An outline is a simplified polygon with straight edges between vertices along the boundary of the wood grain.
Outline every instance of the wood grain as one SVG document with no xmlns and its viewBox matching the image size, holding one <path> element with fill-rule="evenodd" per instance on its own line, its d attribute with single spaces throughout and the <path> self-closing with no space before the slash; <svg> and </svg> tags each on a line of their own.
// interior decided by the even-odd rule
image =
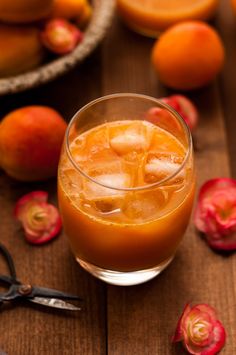
<svg viewBox="0 0 236 355">
<path fill-rule="evenodd" d="M 170 340 L 175 328 L 176 321 L 184 306 L 187 302 L 200 303 L 208 303 L 219 310 L 219 315 L 227 328 L 228 338 L 223 354 L 232 354 L 236 351 L 234 323 L 236 319 L 235 309 L 236 301 L 234 285 L 234 255 L 226 256 L 214 253 L 198 235 L 191 223 L 174 261 L 164 273 L 149 283 L 129 288 L 108 286 L 108 353 L 113 355 L 146 354 L 160 354 L 164 355 L 175 354 L 183 354 L 183 348 L 171 346 Z M 146 93 L 155 97 L 160 97 L 167 93 L 158 81 L 150 65 L 150 52 L 153 41 L 134 34 L 129 31 L 118 22 L 113 28 L 110 36 L 104 45 L 103 52 L 105 66 L 106 70 L 103 71 L 103 89 L 105 93 L 125 91 Z M 201 122 L 194 138 L 196 147 L 196 167 L 199 185 L 210 178 L 229 175 L 229 164 L 227 156 L 227 146 L 223 113 L 218 82 L 213 85 L 193 94 L 192 98 L 200 109 Z M 109 52 L 113 58 L 112 63 L 109 62 Z"/>
<path fill-rule="evenodd" d="M 80 295 L 84 300 L 82 312 L 74 314 L 67 312 L 58 312 L 26 303 L 20 306 L 7 307 L 7 309 L 2 309 L 0 315 L 0 348 L 9 355 L 32 355 L 37 354 L 54 355 L 97 355 L 106 353 L 106 288 L 104 284 L 89 275 L 80 268 L 74 260 L 70 252 L 64 234 L 50 244 L 40 247 L 34 247 L 26 243 L 21 230 L 13 218 L 13 210 L 16 200 L 25 193 L 38 189 L 49 191 L 50 200 L 56 202 L 56 179 L 46 183 L 25 184 L 14 181 L 1 172 L 0 177 L 0 230 L 1 240 L 10 250 L 14 258 L 19 279 L 36 285 L 55 288 Z M 49 105 L 57 109 L 68 119 L 74 114 L 77 109 L 92 99 L 101 95 L 100 85 L 101 81 L 98 67 L 100 60 L 99 51 L 83 65 L 57 81 L 32 91 L 12 96 L 5 97 L 0 99 L 1 116 L 12 109 L 18 107 L 31 104 L 38 104 Z M 89 84 L 88 77 L 89 73 L 94 78 L 93 85 Z M 6 271 L 1 262 L 1 273 Z"/>
<path fill-rule="evenodd" d="M 78 293 L 85 300 L 82 312 L 77 314 L 61 313 L 26 304 L 3 307 L 0 312 L 0 349 L 10 355 L 75 355 L 158 355 L 184 354 L 182 346 L 172 346 L 170 340 L 177 320 L 186 302 L 200 303 L 205 302 L 215 307 L 227 331 L 227 342 L 222 354 L 227 355 L 236 354 L 236 287 L 234 281 L 236 277 L 235 254 L 225 255 L 216 253 L 209 249 L 204 241 L 198 234 L 191 223 L 174 261 L 159 277 L 145 284 L 133 287 L 122 287 L 108 286 L 92 277 L 81 269 L 75 262 L 69 251 L 65 236 L 61 236 L 52 243 L 39 248 L 28 245 L 23 238 L 22 231 L 13 220 L 12 211 L 16 200 L 25 193 L 35 189 L 44 189 L 50 192 L 50 199 L 56 203 L 56 181 L 52 180 L 47 183 L 31 184 L 24 184 L 13 181 L 1 171 L 0 176 L 0 229 L 1 241 L 10 249 L 15 260 L 19 279 L 39 285 L 53 287 L 70 292 Z M 99 96 L 116 92 L 135 92 L 160 97 L 169 93 L 158 80 L 150 64 L 150 51 L 154 41 L 138 35 L 125 28 L 118 19 L 115 19 L 111 29 L 102 45 L 88 60 L 65 76 L 45 86 L 20 94 L 0 98 L 0 116 L 13 109 L 25 105 L 40 104 L 49 105 L 57 109 L 69 120 L 76 111 L 87 102 Z M 221 81 L 189 95 L 200 109 L 201 118 L 199 126 L 194 137 L 198 187 L 207 179 L 218 176 L 226 176 L 230 174 L 229 161 L 234 176 L 236 176 L 235 149 L 236 109 L 235 98 L 236 22 L 227 1 L 223 0 L 215 23 L 224 41 L 228 55 Z M 0 273 L 7 271 L 0 262 Z"/>
</svg>

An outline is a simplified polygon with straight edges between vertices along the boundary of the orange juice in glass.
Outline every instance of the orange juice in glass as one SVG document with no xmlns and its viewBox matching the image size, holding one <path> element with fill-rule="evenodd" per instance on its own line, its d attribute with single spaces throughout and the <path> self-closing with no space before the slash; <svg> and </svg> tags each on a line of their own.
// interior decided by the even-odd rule
<svg viewBox="0 0 236 355">
<path fill-rule="evenodd" d="M 175 23 L 188 20 L 207 20 L 213 16 L 216 11 L 219 1 L 220 0 L 131 0 L 117 0 L 117 4 L 118 12 L 129 27 L 138 32 L 155 38 L 159 33 Z"/>
<path fill-rule="evenodd" d="M 58 197 L 65 230 L 72 251 L 81 266 L 95 276 L 109 283 L 117 285 L 131 285 L 144 282 L 158 275 L 172 260 L 187 227 L 192 207 L 195 183 L 192 142 L 189 130 L 182 118 L 170 107 L 151 97 L 134 94 L 115 94 L 98 99 L 83 107 L 73 118 L 68 127 L 59 165 L 58 180 Z"/>
</svg>

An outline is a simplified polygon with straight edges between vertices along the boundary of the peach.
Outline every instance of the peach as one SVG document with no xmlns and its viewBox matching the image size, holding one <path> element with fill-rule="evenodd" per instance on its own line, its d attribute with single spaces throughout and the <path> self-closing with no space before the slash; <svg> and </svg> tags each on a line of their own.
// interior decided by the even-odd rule
<svg viewBox="0 0 236 355">
<path fill-rule="evenodd" d="M 86 27 L 92 16 L 93 12 L 93 10 L 90 4 L 86 1 L 85 5 L 83 7 L 81 12 L 77 18 L 77 22 L 78 26 L 82 29 Z"/>
<path fill-rule="evenodd" d="M 11 23 L 27 23 L 39 20 L 48 16 L 52 9 L 53 3 L 54 0 L 0 0 L 0 20 L 4 22 Z"/>
<path fill-rule="evenodd" d="M 65 18 L 69 20 L 72 19 L 76 19 L 80 14 L 83 8 L 87 2 L 87 0 L 55 0 L 54 3 L 52 12 L 51 16 L 53 17 L 60 18 Z"/>
<path fill-rule="evenodd" d="M 15 75 L 24 72 L 33 68 L 39 65 L 43 59 L 44 53 L 43 47 L 40 40 L 39 35 L 39 30 L 31 26 L 30 27 L 16 26 L 0 25 L 0 48 L 5 49 L 1 51 L 0 62 L 0 77 Z"/>
<path fill-rule="evenodd" d="M 219 36 L 215 30 L 204 22 L 198 21 L 183 22 L 173 26 L 161 35 L 154 45 L 151 58 L 155 69 L 163 83 L 168 86 L 175 89 L 186 90 L 195 89 L 206 85 L 215 78 L 222 68 L 224 63 L 225 51 L 223 44 Z"/>
<path fill-rule="evenodd" d="M 88 23 L 91 17 L 92 13 L 92 8 L 88 0 L 55 0 L 54 3 L 53 10 L 51 14 L 51 17 L 56 18 L 64 18 L 70 20 L 76 20 L 76 21 L 80 28 L 84 28 Z"/>
<path fill-rule="evenodd" d="M 66 123 L 59 113 L 53 109 L 45 106 L 27 106 L 11 112 L 4 117 L 0 125 L 0 166 L 9 176 L 22 181 L 29 181 L 44 180 L 56 175 L 60 152 L 61 147 L 66 128 Z"/>
</svg>

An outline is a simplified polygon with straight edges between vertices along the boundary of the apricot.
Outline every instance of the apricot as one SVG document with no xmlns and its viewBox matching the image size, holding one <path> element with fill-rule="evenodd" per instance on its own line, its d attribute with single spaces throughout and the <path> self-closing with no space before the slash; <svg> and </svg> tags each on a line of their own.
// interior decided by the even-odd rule
<svg viewBox="0 0 236 355">
<path fill-rule="evenodd" d="M 77 18 L 77 23 L 80 28 L 83 29 L 86 27 L 90 20 L 92 16 L 93 12 L 92 6 L 86 1 L 86 2 L 83 7 L 81 12 Z"/>
<path fill-rule="evenodd" d="M 56 176 L 60 152 L 61 147 L 67 124 L 58 112 L 51 108 L 43 106 L 28 106 L 13 111 L 4 117 L 0 125 L 0 167 L 10 176 L 21 181 L 29 181 L 44 180 L 51 177 Z"/>
<path fill-rule="evenodd" d="M 0 25 L 0 48 L 2 48 L 0 59 L 0 77 L 15 75 L 24 72 L 33 68 L 39 65 L 43 59 L 44 53 L 43 46 L 41 43 L 39 36 L 39 30 L 31 26 L 27 27 L 20 26 L 16 26 Z"/>
<path fill-rule="evenodd" d="M 92 13 L 92 8 L 88 0 L 55 0 L 54 2 L 53 11 L 52 9 L 51 17 L 56 18 L 64 18 L 70 20 L 75 20 L 80 28 L 83 29 L 88 23 L 91 17 Z"/>
<path fill-rule="evenodd" d="M 76 19 L 80 14 L 83 8 L 87 2 L 87 0 L 55 0 L 54 3 L 52 12 L 51 16 L 54 17 L 60 18 L 61 17 L 69 20 L 72 19 Z"/>
<path fill-rule="evenodd" d="M 44 18 L 48 16 L 51 12 L 54 0 L 0 0 L 0 20 L 4 22 L 15 23 L 27 23 L 39 20 Z"/>
<path fill-rule="evenodd" d="M 186 90 L 195 89 L 204 86 L 214 79 L 223 67 L 225 54 L 225 50 L 222 42 L 219 36 L 215 30 L 204 22 L 198 21 L 189 21 L 174 25 L 161 35 L 154 45 L 151 57 L 152 62 L 161 81 L 166 85 L 175 89 Z"/>
</svg>

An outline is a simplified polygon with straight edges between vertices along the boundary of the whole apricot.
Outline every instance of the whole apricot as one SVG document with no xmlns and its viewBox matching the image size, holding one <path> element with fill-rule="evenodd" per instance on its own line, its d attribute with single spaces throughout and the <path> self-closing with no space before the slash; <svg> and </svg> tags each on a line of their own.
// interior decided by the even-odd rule
<svg viewBox="0 0 236 355">
<path fill-rule="evenodd" d="M 52 10 L 54 0 L 0 0 L 0 21 L 11 23 L 27 23 L 39 20 L 44 18 L 48 16 Z"/>
<path fill-rule="evenodd" d="M 215 30 L 204 22 L 198 21 L 183 22 L 173 26 L 161 35 L 154 45 L 151 56 L 152 62 L 157 73 L 164 84 L 175 89 L 186 90 L 195 89 L 204 86 L 214 79 L 223 67 L 225 54 L 225 50 L 222 42 L 219 36 Z"/>
<path fill-rule="evenodd" d="M 32 26 L 16 26 L 0 25 L 0 48 L 2 48 L 0 59 L 0 77 L 4 77 L 19 74 L 26 71 L 38 66 L 41 62 L 44 56 L 44 51 L 43 46 L 40 40 L 39 31 L 38 29 Z"/>
<path fill-rule="evenodd" d="M 70 20 L 75 20 L 79 27 L 83 29 L 88 23 L 91 17 L 92 13 L 92 7 L 88 1 L 89 0 L 54 0 L 53 11 L 52 9 L 51 17 L 56 18 L 64 18 Z"/>
<path fill-rule="evenodd" d="M 43 106 L 28 106 L 13 111 L 4 117 L 0 125 L 0 166 L 8 175 L 18 180 L 25 181 L 29 181 L 44 180 L 51 177 L 56 176 L 60 152 L 61 147 L 67 124 L 58 112 L 51 108 Z"/>
<path fill-rule="evenodd" d="M 79 27 L 79 28 L 84 29 L 88 24 L 92 16 L 93 12 L 93 11 L 92 7 L 88 1 L 86 1 L 82 9 L 81 13 L 77 17 L 76 21 Z"/>
<path fill-rule="evenodd" d="M 50 17 L 54 17 L 59 18 L 59 17 L 68 19 L 68 20 L 72 19 L 76 19 L 80 14 L 83 8 L 87 2 L 87 0 L 54 0 L 53 9 Z"/>
</svg>

